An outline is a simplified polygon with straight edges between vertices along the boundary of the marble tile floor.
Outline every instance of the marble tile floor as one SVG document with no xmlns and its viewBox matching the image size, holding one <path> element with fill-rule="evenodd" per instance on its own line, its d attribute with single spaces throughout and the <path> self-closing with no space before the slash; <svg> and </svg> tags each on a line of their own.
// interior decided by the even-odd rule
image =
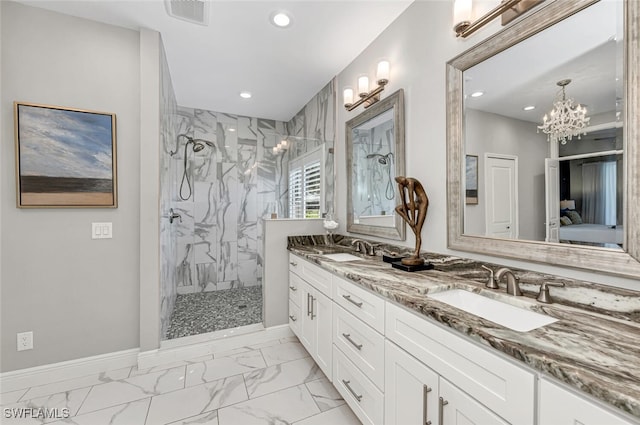
<svg viewBox="0 0 640 425">
<path fill-rule="evenodd" d="M 221 425 L 283 424 L 300 425 L 361 425 L 358 420 L 295 337 L 290 337 L 178 362 L 143 370 L 132 367 L 0 394 L 0 402 L 3 412 L 0 422 L 4 425 L 15 425 L 48 423 L 52 425 L 176 425 L 180 424 Z M 6 417 L 6 410 L 23 408 L 67 409 L 71 417 L 64 419 L 15 419 Z"/>
<path fill-rule="evenodd" d="M 262 322 L 262 286 L 252 286 L 213 291 L 178 295 L 165 339 L 172 339 L 238 327 Z"/>
</svg>

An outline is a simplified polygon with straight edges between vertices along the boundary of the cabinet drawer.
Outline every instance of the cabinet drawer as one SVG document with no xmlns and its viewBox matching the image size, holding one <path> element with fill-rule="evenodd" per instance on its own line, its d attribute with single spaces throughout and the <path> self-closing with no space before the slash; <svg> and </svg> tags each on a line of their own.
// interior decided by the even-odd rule
<svg viewBox="0 0 640 425">
<path fill-rule="evenodd" d="M 380 425 L 383 423 L 384 401 L 383 393 L 377 389 L 375 385 L 356 367 L 347 358 L 336 346 L 334 346 L 333 361 L 333 383 L 346 402 L 363 424 L 368 425 Z"/>
<path fill-rule="evenodd" d="M 289 299 L 289 324 L 291 329 L 295 335 L 299 337 L 301 320 L 300 311 L 300 307 L 294 303 Z"/>
<path fill-rule="evenodd" d="M 303 306 L 302 300 L 303 296 L 303 287 L 304 283 L 303 283 L 301 278 L 297 275 L 295 273 L 289 272 L 289 300 L 291 301 L 299 307 Z"/>
<path fill-rule="evenodd" d="M 289 253 L 289 262 L 290 266 L 289 270 L 293 272 L 327 296 L 331 298 L 332 290 L 332 275 L 318 266 L 311 263 L 299 257 Z"/>
<path fill-rule="evenodd" d="M 456 386 L 511 423 L 534 424 L 535 375 L 484 349 L 446 329 L 388 302 L 386 313 L 386 336 L 433 370 L 444 377 Z"/>
<path fill-rule="evenodd" d="M 339 305 L 359 319 L 380 333 L 384 334 L 385 301 L 381 298 L 372 293 L 360 288 L 355 284 L 333 275 L 333 301 Z"/>
<path fill-rule="evenodd" d="M 333 306 L 333 343 L 382 391 L 384 391 L 384 337 L 343 309 L 334 303 Z"/>
<path fill-rule="evenodd" d="M 580 424 L 591 425 L 604 424 L 611 425 L 631 425 L 634 423 L 608 411 L 598 405 L 587 400 L 578 395 L 544 379 L 541 378 L 539 388 L 539 424 L 568 425 Z"/>
</svg>

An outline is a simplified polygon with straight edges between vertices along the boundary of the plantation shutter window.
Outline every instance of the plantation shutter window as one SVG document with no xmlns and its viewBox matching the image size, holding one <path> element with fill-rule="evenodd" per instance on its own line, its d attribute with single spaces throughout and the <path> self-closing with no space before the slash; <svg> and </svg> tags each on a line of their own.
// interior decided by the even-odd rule
<svg viewBox="0 0 640 425">
<path fill-rule="evenodd" d="M 322 218 L 321 207 L 323 203 L 323 148 L 320 147 L 300 157 L 289 162 L 289 218 Z"/>
</svg>

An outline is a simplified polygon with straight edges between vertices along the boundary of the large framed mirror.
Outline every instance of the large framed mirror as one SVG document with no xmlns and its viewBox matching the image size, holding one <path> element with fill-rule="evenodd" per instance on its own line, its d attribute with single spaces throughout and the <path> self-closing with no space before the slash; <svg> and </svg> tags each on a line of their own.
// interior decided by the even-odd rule
<svg viewBox="0 0 640 425">
<path fill-rule="evenodd" d="M 564 0 L 552 2 L 448 62 L 447 71 L 448 245 L 453 249 L 571 267 L 636 278 L 640 275 L 640 157 L 638 145 L 640 141 L 640 44 L 637 34 L 640 29 L 640 2 L 619 0 Z M 581 128 L 570 138 L 557 118 L 568 101 L 570 116 L 563 121 Z M 477 165 L 475 175 L 469 175 L 469 159 Z"/>
<path fill-rule="evenodd" d="M 346 123 L 347 173 L 347 194 L 348 198 L 347 230 L 350 232 L 398 240 L 405 240 L 405 222 L 394 212 L 397 203 L 396 176 L 404 175 L 405 169 L 404 112 L 404 91 L 400 89 L 385 99 L 376 103 L 360 114 Z"/>
</svg>

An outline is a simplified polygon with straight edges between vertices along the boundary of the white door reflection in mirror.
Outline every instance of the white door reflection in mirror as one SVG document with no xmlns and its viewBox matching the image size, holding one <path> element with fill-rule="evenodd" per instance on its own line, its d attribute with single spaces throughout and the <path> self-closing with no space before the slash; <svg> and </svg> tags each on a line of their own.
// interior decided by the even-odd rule
<svg viewBox="0 0 640 425">
<path fill-rule="evenodd" d="M 560 196 L 558 192 L 560 186 L 559 167 L 559 162 L 557 159 L 547 158 L 545 161 L 545 190 L 546 196 L 545 200 L 546 208 L 546 242 L 559 242 L 560 212 Z"/>
<path fill-rule="evenodd" d="M 518 161 L 518 157 L 503 155 L 485 154 L 486 172 L 486 232 L 487 236 L 511 239 L 518 237 Z"/>
</svg>

